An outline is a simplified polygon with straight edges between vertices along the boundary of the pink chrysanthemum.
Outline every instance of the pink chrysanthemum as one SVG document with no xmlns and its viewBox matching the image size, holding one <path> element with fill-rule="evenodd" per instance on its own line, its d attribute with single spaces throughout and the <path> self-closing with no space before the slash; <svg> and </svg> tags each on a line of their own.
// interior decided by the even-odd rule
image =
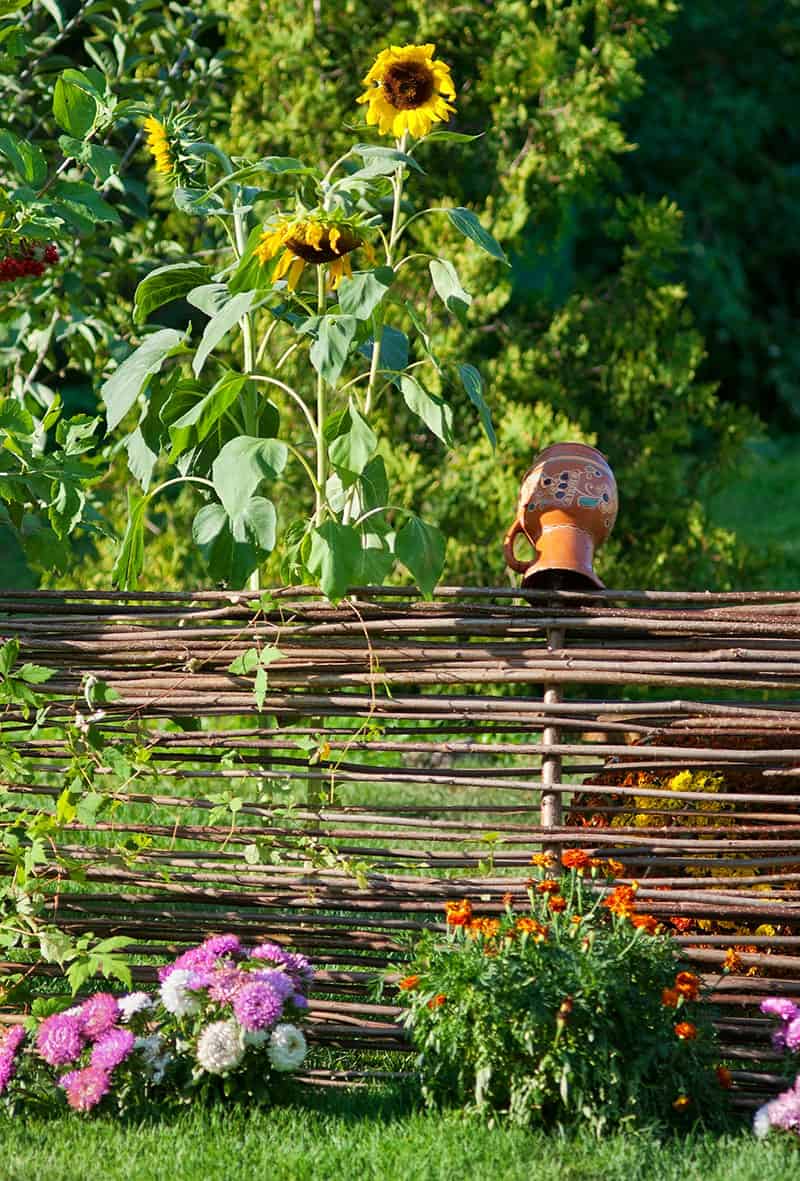
<svg viewBox="0 0 800 1181">
<path fill-rule="evenodd" d="M 244 953 L 237 935 L 228 934 L 210 937 L 201 944 L 182 953 L 174 962 L 159 969 L 158 978 L 162 983 L 177 969 L 187 969 L 201 972 L 213 970 L 221 958 L 241 958 Z"/>
<path fill-rule="evenodd" d="M 0 1095 L 4 1092 L 16 1071 L 17 1063 L 16 1054 L 26 1035 L 23 1026 L 12 1026 L 0 1044 Z"/>
<path fill-rule="evenodd" d="M 208 986 L 208 996 L 219 1004 L 228 1004 L 232 1002 L 240 990 L 248 982 L 248 974 L 237 968 L 222 968 L 212 972 Z"/>
<path fill-rule="evenodd" d="M 280 996 L 271 985 L 262 980 L 255 980 L 240 989 L 234 998 L 233 1005 L 234 1013 L 239 1023 L 245 1030 L 256 1031 L 268 1028 L 278 1021 L 282 1013 L 283 1003 Z"/>
<path fill-rule="evenodd" d="M 120 1016 L 120 1011 L 116 998 L 110 993 L 101 992 L 93 995 L 80 1007 L 79 1016 L 84 1034 L 88 1039 L 94 1041 L 118 1023 Z"/>
<path fill-rule="evenodd" d="M 51 1066 L 66 1065 L 76 1060 L 84 1047 L 83 1025 L 80 1017 L 66 1014 L 55 1014 L 43 1020 L 36 1034 L 36 1047 L 41 1057 Z"/>
<path fill-rule="evenodd" d="M 92 1049 L 91 1058 L 91 1065 L 108 1071 L 112 1070 L 125 1060 L 134 1048 L 135 1038 L 132 1032 L 126 1029 L 112 1028 L 100 1037 Z"/>
<path fill-rule="evenodd" d="M 252 972 L 250 980 L 259 980 L 268 984 L 278 995 L 283 1002 L 295 992 L 295 984 L 288 974 L 278 969 L 263 969 Z"/>
<path fill-rule="evenodd" d="M 99 1067 L 93 1065 L 81 1070 L 72 1072 L 60 1081 L 66 1092 L 67 1101 L 72 1108 L 79 1111 L 88 1111 L 95 1107 L 110 1090 L 110 1076 L 107 1071 Z"/>
<path fill-rule="evenodd" d="M 762 1001 L 760 1007 L 761 1012 L 767 1015 L 779 1017 L 782 1020 L 788 1022 L 800 1016 L 800 1008 L 787 998 L 781 997 L 769 997 Z"/>
</svg>

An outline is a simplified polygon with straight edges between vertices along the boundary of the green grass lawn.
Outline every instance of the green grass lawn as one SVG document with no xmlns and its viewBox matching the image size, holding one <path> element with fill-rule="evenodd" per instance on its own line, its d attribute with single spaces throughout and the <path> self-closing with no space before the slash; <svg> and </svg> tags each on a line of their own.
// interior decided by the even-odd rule
<svg viewBox="0 0 800 1181">
<path fill-rule="evenodd" d="M 603 1136 L 546 1134 L 519 1129 L 493 1128 L 455 1113 L 422 1113 L 409 1095 L 373 1090 L 310 1094 L 302 1103 L 263 1111 L 190 1111 L 150 1122 L 122 1125 L 106 1120 L 67 1115 L 53 1120 L 0 1121 L 0 1178 L 4 1181 L 206 1181 L 338 1181 L 531 1181 L 700 1181 L 794 1181 L 800 1174 L 800 1140 L 756 1141 L 747 1129 L 722 1138 L 693 1133 L 666 1142 L 647 1132 Z"/>
</svg>

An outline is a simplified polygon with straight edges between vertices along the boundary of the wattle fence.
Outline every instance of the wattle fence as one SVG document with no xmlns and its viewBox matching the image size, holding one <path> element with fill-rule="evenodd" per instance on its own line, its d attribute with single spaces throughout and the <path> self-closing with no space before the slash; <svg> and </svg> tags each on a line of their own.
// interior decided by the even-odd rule
<svg viewBox="0 0 800 1181">
<path fill-rule="evenodd" d="M 737 1062 L 735 1099 L 744 1106 L 775 1085 L 768 1022 L 757 1013 L 758 998 L 776 993 L 800 1000 L 800 593 L 687 594 L 647 592 L 521 592 L 492 588 L 443 588 L 427 603 L 405 588 L 363 588 L 334 607 L 305 587 L 264 593 L 0 592 L 0 640 L 18 638 L 21 658 L 57 670 L 44 688 L 57 695 L 50 717 L 78 720 L 103 738 L 94 792 L 107 781 L 106 805 L 86 820 L 78 816 L 63 830 L 61 850 L 83 869 L 80 886 L 44 872 L 48 918 L 68 932 L 126 936 L 138 980 L 153 980 L 159 962 L 212 931 L 270 938 L 311 955 L 318 970 L 310 1017 L 316 1041 L 343 1050 L 407 1050 L 390 987 L 379 1004 L 371 983 L 390 964 L 401 965 L 411 933 L 442 921 L 444 900 L 469 896 L 477 913 L 498 913 L 507 893 L 523 905 L 532 853 L 576 846 L 623 863 L 625 879 L 638 879 L 641 906 L 661 919 L 712 989 L 725 1054 Z M 6 786 L 24 806 L 60 795 L 72 755 L 64 745 L 47 736 L 20 742 L 20 716 L 9 707 L 0 717 L 0 741 L 19 748 L 32 771 Z M 99 681 L 114 690 L 108 702 L 87 706 L 87 689 Z M 43 962 L 25 968 L 47 976 L 60 970 Z M 738 949 L 733 970 L 722 971 L 730 947 Z M 319 1072 L 310 1076 L 334 1081 L 348 1073 Z"/>
</svg>

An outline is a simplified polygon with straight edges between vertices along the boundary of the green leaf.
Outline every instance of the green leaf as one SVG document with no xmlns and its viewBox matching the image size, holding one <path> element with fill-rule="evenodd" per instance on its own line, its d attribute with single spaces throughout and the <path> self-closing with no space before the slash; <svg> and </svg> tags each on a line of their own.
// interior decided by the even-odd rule
<svg viewBox="0 0 800 1181">
<path fill-rule="evenodd" d="M 246 291 L 233 296 L 212 318 L 206 325 L 192 364 L 195 376 L 199 376 L 207 358 L 216 346 L 249 310 L 256 296 L 255 291 Z"/>
<path fill-rule="evenodd" d="M 117 369 L 101 388 L 101 394 L 107 409 L 107 428 L 109 432 L 118 425 L 135 402 L 146 379 L 160 370 L 166 358 L 178 349 L 183 344 L 184 334 L 172 329 L 162 329 L 145 338 L 143 342 Z"/>
<path fill-rule="evenodd" d="M 59 181 L 52 190 L 62 206 L 69 212 L 77 216 L 77 223 L 80 229 L 82 221 L 87 221 L 91 230 L 99 223 L 121 224 L 121 219 L 115 208 L 105 201 L 97 190 L 86 181 Z"/>
<path fill-rule="evenodd" d="M 310 531 L 310 550 L 306 565 L 310 574 L 316 578 L 323 592 L 334 603 L 343 597 L 354 580 L 359 565 L 361 550 L 360 535 L 354 527 L 329 520 Z"/>
<path fill-rule="evenodd" d="M 358 412 L 355 406 L 351 404 L 349 412 L 350 425 L 349 430 L 335 438 L 329 448 L 329 456 L 332 464 L 345 484 L 352 483 L 357 476 L 361 474 L 377 450 L 378 442 L 376 435 Z"/>
<path fill-rule="evenodd" d="M 461 206 L 447 211 L 447 215 L 454 226 L 463 234 L 474 242 L 483 250 L 497 260 L 510 264 L 502 248 L 492 235 L 483 227 L 475 214 L 471 211 Z"/>
<path fill-rule="evenodd" d="M 435 290 L 447 309 L 453 313 L 460 320 L 464 323 L 467 310 L 472 301 L 472 297 L 461 285 L 457 270 L 450 261 L 439 259 L 432 259 L 429 264 L 431 276 Z"/>
<path fill-rule="evenodd" d="M 57 674 L 55 669 L 30 663 L 25 663 L 21 667 L 15 674 L 25 681 L 30 684 L 40 684 L 45 682 Z"/>
<path fill-rule="evenodd" d="M 0 0 L 0 19 L 9 16 L 27 6 L 32 0 Z"/>
<path fill-rule="evenodd" d="M 195 262 L 186 262 L 157 268 L 148 274 L 139 284 L 136 290 L 134 302 L 134 320 L 142 324 L 154 310 L 173 300 L 185 297 L 192 290 L 207 279 L 209 274 L 208 268 Z"/>
<path fill-rule="evenodd" d="M 369 532 L 362 535 L 362 546 L 359 557 L 359 561 L 354 576 L 354 584 L 359 585 L 381 585 L 394 565 L 395 556 L 386 545 L 384 539 L 378 534 Z"/>
<path fill-rule="evenodd" d="M 277 515 L 273 502 L 266 498 L 258 496 L 252 496 L 243 512 L 232 524 L 233 537 L 237 540 L 241 540 L 240 531 L 263 552 L 268 553 L 275 549 L 277 525 Z"/>
<path fill-rule="evenodd" d="M 73 157 L 81 163 L 86 164 L 99 181 L 104 184 L 114 175 L 118 175 L 122 159 L 121 155 L 115 150 L 101 145 L 77 139 L 64 135 L 59 137 L 58 143 L 65 155 Z"/>
<path fill-rule="evenodd" d="M 128 520 L 120 551 L 112 570 L 112 582 L 121 589 L 129 589 L 135 587 L 144 564 L 144 515 L 149 502 L 149 497 L 139 495 L 128 488 Z"/>
<path fill-rule="evenodd" d="M 379 366 L 382 370 L 388 370 L 398 372 L 404 369 L 408 363 L 409 355 L 409 341 L 405 333 L 388 325 L 384 325 L 382 330 L 380 347 Z M 375 341 L 371 339 L 359 348 L 359 352 L 371 361 Z"/>
<path fill-rule="evenodd" d="M 459 364 L 457 368 L 463 386 L 470 400 L 478 410 L 483 427 L 492 447 L 496 448 L 496 436 L 490 410 L 484 398 L 482 377 L 479 371 L 471 364 Z"/>
<path fill-rule="evenodd" d="M 346 362 L 358 328 L 358 320 L 353 316 L 339 316 L 327 315 L 320 318 L 317 333 L 317 337 L 310 349 L 310 359 L 315 369 L 329 385 L 335 386 Z"/>
<path fill-rule="evenodd" d="M 18 658 L 19 652 L 19 641 L 13 638 L 0 645 L 0 675 L 3 679 L 7 678 Z"/>
<path fill-rule="evenodd" d="M 428 393 L 411 374 L 402 374 L 399 379 L 400 388 L 407 406 L 418 415 L 433 433 L 448 446 L 452 445 L 453 440 L 452 427 L 453 417 L 451 409 L 443 399 Z"/>
<path fill-rule="evenodd" d="M 98 106 L 94 88 L 86 75 L 77 69 L 65 69 L 56 80 L 53 98 L 53 114 L 60 126 L 70 135 L 81 139 L 94 128 L 98 115 Z"/>
<path fill-rule="evenodd" d="M 235 675 L 248 675 L 255 671 L 259 664 L 259 650 L 253 647 L 248 649 L 233 660 L 228 667 L 227 671 Z"/>
<path fill-rule="evenodd" d="M 274 479 L 283 471 L 287 457 L 287 447 L 276 439 L 262 439 L 246 436 L 240 436 L 227 442 L 215 460 L 212 469 L 213 484 L 223 506 L 233 521 L 244 512 L 250 499 L 263 479 Z"/>
<path fill-rule="evenodd" d="M 227 525 L 228 521 L 228 516 L 221 504 L 213 503 L 201 508 L 195 516 L 192 527 L 192 536 L 195 543 L 202 547 L 210 545 Z"/>
<path fill-rule="evenodd" d="M 9 131 L 4 129 L 0 133 L 0 153 L 5 155 L 20 178 L 35 189 L 39 189 L 45 184 L 48 172 L 46 158 L 38 146 L 21 139 Z"/>
<path fill-rule="evenodd" d="M 430 598 L 441 575 L 444 566 L 446 543 L 443 535 L 438 528 L 428 525 L 416 516 L 411 516 L 398 532 L 395 547 L 396 556 L 406 567 L 414 578 L 426 598 Z"/>
<path fill-rule="evenodd" d="M 424 171 L 414 158 L 396 149 L 380 146 L 364 144 L 357 144 L 352 148 L 352 152 L 360 156 L 364 161 L 383 160 L 393 163 L 395 167 L 399 164 L 403 164 L 421 173 Z"/>
<path fill-rule="evenodd" d="M 169 432 L 171 443 L 170 461 L 174 461 L 179 455 L 202 442 L 231 406 L 240 400 L 246 389 L 254 389 L 253 384 L 246 376 L 227 371 L 205 396 L 169 426 Z"/>
<path fill-rule="evenodd" d="M 339 305 L 342 313 L 353 316 L 361 320 L 367 320 L 378 305 L 391 285 L 395 277 L 393 269 L 386 267 L 381 267 L 374 270 L 354 273 L 352 278 L 343 278 L 339 284 L 338 293 Z"/>
<path fill-rule="evenodd" d="M 445 142 L 463 143 L 470 142 L 482 137 L 484 133 L 480 133 L 474 135 L 443 130 L 429 132 L 424 138 L 425 143 L 434 141 Z"/>
</svg>

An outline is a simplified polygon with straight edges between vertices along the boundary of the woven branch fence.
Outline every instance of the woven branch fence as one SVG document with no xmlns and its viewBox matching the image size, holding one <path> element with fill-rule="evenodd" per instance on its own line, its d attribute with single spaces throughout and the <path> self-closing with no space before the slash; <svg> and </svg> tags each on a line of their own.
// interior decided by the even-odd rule
<svg viewBox="0 0 800 1181">
<path fill-rule="evenodd" d="M 725 1056 L 735 1060 L 735 1101 L 744 1107 L 777 1085 L 768 1022 L 757 1013 L 761 996 L 778 993 L 800 1001 L 800 594 L 574 593 L 443 587 L 429 603 L 402 588 L 362 588 L 334 607 L 306 587 L 258 595 L 227 593 L 0 592 L 0 639 L 18 638 L 21 658 L 57 670 L 46 688 L 58 696 L 50 717 L 84 715 L 87 675 L 119 694 L 91 723 L 102 735 L 113 808 L 96 820 L 69 824 L 60 850 L 81 866 L 84 883 L 45 882 L 50 919 L 70 934 L 125 935 L 139 981 L 154 980 L 157 964 L 213 931 L 277 940 L 311 956 L 318 971 L 309 1016 L 315 1041 L 342 1050 L 408 1050 L 390 990 L 381 1004 L 369 999 L 375 975 L 408 954 L 408 934 L 441 922 L 445 899 L 469 897 L 478 913 L 499 913 L 506 893 L 524 905 L 531 855 L 570 846 L 618 859 L 640 884 L 639 898 L 675 932 L 675 941 L 711 987 Z M 20 717 L 9 708 L 0 718 L 0 740 L 20 749 L 33 773 L 6 785 L 25 806 L 61 794 L 71 755 L 54 739 L 20 740 Z M 255 705 L 252 676 L 229 671 L 235 658 L 276 646 L 282 655 L 269 664 L 264 700 Z M 135 736 L 148 760 L 121 780 L 109 754 Z M 722 962 L 729 946 L 740 948 L 741 968 L 723 975 Z M 337 1082 L 361 1072 L 317 1072 L 315 1080 Z M 693 776 L 678 792 L 664 783 L 686 770 Z M 59 970 L 43 962 L 24 967 L 45 977 Z"/>
</svg>

